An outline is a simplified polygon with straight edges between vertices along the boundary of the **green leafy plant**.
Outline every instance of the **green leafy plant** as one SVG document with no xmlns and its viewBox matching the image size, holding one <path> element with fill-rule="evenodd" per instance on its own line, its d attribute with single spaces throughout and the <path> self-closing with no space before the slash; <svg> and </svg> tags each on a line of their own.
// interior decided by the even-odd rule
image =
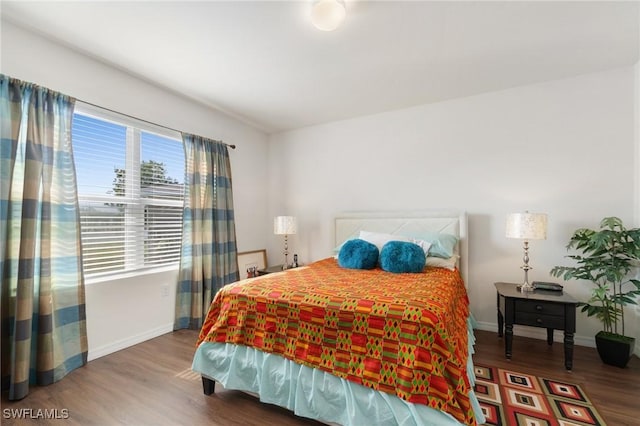
<svg viewBox="0 0 640 426">
<path fill-rule="evenodd" d="M 624 306 L 637 303 L 636 298 L 640 293 L 640 281 L 629 276 L 637 268 L 640 258 L 640 228 L 627 229 L 618 217 L 606 217 L 601 221 L 599 230 L 582 228 L 574 231 L 566 250 L 574 250 L 578 253 L 565 256 L 575 261 L 576 266 L 556 266 L 550 272 L 552 276 L 561 277 L 566 280 L 572 279 L 589 281 L 595 285 L 587 302 L 580 302 L 577 306 L 582 306 L 581 311 L 586 312 L 587 316 L 596 316 L 603 324 L 603 331 L 612 335 L 625 337 L 624 318 Z"/>
</svg>

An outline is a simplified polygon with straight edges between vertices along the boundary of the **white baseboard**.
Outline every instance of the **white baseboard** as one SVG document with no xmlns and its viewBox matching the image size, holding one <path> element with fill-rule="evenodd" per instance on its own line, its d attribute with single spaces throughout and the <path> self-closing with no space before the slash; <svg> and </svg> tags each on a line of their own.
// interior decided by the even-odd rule
<svg viewBox="0 0 640 426">
<path fill-rule="evenodd" d="M 97 348 L 90 349 L 88 353 L 88 361 L 90 361 L 115 352 L 173 331 L 173 322 L 137 335 L 132 336 Z M 514 330 L 514 335 L 538 339 L 541 340 L 546 340 L 546 331 L 540 328 L 521 326 L 517 326 Z M 592 337 L 574 336 L 574 343 L 580 346 L 595 347 L 595 339 Z M 496 323 L 485 322 L 477 321 L 477 329 L 485 331 L 496 332 L 498 327 Z M 563 333 L 554 333 L 554 341 L 563 342 Z M 640 340 L 636 345 L 634 353 L 640 357 Z"/>
<path fill-rule="evenodd" d="M 547 337 L 546 330 L 541 328 L 524 326 L 517 325 L 514 329 L 514 335 L 538 339 L 546 341 Z M 574 335 L 574 344 L 576 345 L 590 347 L 595 347 L 595 338 L 593 337 L 578 336 Z M 497 323 L 482 322 L 478 321 L 477 324 L 477 329 L 485 331 L 497 332 L 498 328 Z M 562 332 L 554 333 L 554 342 L 563 342 L 564 337 Z"/>
<path fill-rule="evenodd" d="M 546 340 L 546 330 L 541 328 L 521 326 L 514 327 L 514 335 L 538 339 L 542 340 Z M 596 348 L 595 337 L 575 336 L 574 334 L 574 344 L 576 345 Z M 497 332 L 498 327 L 497 323 L 481 322 L 477 321 L 477 329 L 485 331 Z M 640 339 L 636 339 L 636 345 L 633 353 L 640 358 Z M 554 342 L 563 342 L 563 333 L 554 333 Z"/>
<path fill-rule="evenodd" d="M 173 331 L 173 323 L 170 323 L 133 336 L 128 337 L 106 345 L 96 348 L 89 348 L 88 357 L 88 361 L 91 361 L 101 357 L 151 339 Z"/>
</svg>

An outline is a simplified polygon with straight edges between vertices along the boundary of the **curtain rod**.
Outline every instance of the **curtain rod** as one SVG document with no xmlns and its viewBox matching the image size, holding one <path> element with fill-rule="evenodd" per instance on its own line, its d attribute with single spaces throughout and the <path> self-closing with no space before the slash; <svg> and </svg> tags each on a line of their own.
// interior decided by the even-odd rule
<svg viewBox="0 0 640 426">
<path fill-rule="evenodd" d="M 98 105 L 83 100 L 77 99 L 77 101 L 85 104 L 111 112 L 117 114 L 125 116 L 132 119 L 140 121 L 169 130 L 174 131 L 179 133 L 183 133 L 182 131 L 163 125 L 156 123 L 143 119 L 124 113 L 117 111 Z M 230 148 L 235 150 L 236 145 L 232 144 L 228 144 L 222 141 L 215 141 L 222 143 Z"/>
</svg>

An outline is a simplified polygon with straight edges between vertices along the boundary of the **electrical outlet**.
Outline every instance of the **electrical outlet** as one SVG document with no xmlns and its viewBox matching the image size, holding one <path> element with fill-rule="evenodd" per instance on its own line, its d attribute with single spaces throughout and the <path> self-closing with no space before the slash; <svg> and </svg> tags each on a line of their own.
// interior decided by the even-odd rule
<svg viewBox="0 0 640 426">
<path fill-rule="evenodd" d="M 167 284 L 163 284 L 161 287 L 161 296 L 164 297 L 168 297 L 169 295 L 169 285 Z"/>
</svg>

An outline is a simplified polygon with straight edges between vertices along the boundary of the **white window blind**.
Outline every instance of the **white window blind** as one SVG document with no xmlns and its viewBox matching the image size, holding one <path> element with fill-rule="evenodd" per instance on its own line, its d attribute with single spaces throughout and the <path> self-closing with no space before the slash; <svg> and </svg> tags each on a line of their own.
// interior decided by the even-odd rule
<svg viewBox="0 0 640 426">
<path fill-rule="evenodd" d="M 138 270 L 145 268 L 175 264 L 179 261 L 181 241 L 184 181 L 184 152 L 179 133 L 169 134 L 164 130 L 151 128 L 148 124 L 115 114 L 76 106 L 72 131 L 73 146 L 77 175 L 80 208 L 84 271 L 87 276 Z"/>
</svg>

